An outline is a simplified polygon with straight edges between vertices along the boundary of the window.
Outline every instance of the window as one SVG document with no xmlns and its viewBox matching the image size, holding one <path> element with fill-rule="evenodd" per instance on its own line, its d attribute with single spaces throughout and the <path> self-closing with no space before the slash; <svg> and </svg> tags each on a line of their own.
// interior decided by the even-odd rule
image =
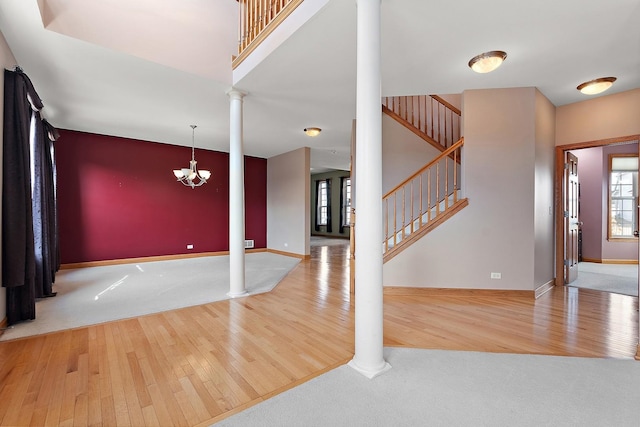
<svg viewBox="0 0 640 427">
<path fill-rule="evenodd" d="M 342 212 L 343 223 L 342 225 L 346 227 L 350 225 L 350 221 L 351 215 L 350 217 L 351 205 L 351 182 L 350 178 L 344 178 L 342 182 L 342 208 L 341 206 Z"/>
<path fill-rule="evenodd" d="M 327 181 L 323 180 L 318 182 L 317 207 L 317 224 L 319 225 L 326 226 L 328 217 L 328 202 Z"/>
<path fill-rule="evenodd" d="M 638 219 L 637 215 L 638 201 L 638 156 L 635 154 L 619 154 L 610 156 L 609 167 L 610 171 L 609 192 L 609 239 L 634 239 L 634 233 L 638 228 Z"/>
</svg>

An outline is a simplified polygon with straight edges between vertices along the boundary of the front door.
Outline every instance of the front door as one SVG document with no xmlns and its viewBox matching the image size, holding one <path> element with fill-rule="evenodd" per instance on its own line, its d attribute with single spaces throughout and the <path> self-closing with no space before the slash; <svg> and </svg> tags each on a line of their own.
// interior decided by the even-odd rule
<svg viewBox="0 0 640 427">
<path fill-rule="evenodd" d="M 579 229 L 579 222 L 578 218 L 579 210 L 579 192 L 578 169 L 578 158 L 570 152 L 566 152 L 565 166 L 564 189 L 565 249 L 565 284 L 570 283 L 577 279 L 578 273 L 579 251 L 578 252 Z"/>
</svg>

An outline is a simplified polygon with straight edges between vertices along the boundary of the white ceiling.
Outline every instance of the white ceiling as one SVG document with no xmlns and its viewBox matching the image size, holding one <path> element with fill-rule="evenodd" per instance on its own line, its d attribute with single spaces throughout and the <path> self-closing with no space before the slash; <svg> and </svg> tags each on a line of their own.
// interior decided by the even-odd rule
<svg viewBox="0 0 640 427">
<path fill-rule="evenodd" d="M 324 7 L 266 58 L 234 83 L 230 56 L 236 53 L 237 0 L 106 0 L 90 2 L 83 0 L 0 0 L 0 28 L 19 65 L 27 72 L 45 103 L 44 115 L 56 127 L 180 145 L 191 145 L 191 124 L 197 124 L 196 147 L 228 152 L 229 134 L 229 101 L 225 93 L 232 85 L 248 93 L 244 103 L 244 153 L 266 158 L 304 146 L 312 146 L 312 167 L 347 169 L 352 120 L 355 116 L 356 0 L 304 0 Z M 575 89 L 582 81 L 614 75 L 619 79 L 607 94 L 640 88 L 640 0 L 539 0 L 526 3 L 509 0 L 382 0 L 382 95 L 437 94 L 460 93 L 468 89 L 511 87 L 536 87 L 557 106 L 589 99 Z M 488 50 L 505 50 L 509 55 L 503 66 L 491 74 L 475 74 L 466 66 L 469 58 Z M 320 126 L 324 131 L 314 139 L 304 136 L 303 127 Z"/>
</svg>

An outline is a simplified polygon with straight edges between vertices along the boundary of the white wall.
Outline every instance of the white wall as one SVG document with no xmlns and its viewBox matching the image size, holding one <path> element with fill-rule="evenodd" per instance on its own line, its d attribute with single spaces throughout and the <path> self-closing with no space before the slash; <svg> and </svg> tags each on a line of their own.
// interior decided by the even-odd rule
<svg viewBox="0 0 640 427">
<path fill-rule="evenodd" d="M 267 248 L 299 255 L 310 255 L 310 249 L 310 149 L 306 147 L 267 159 Z"/>
<path fill-rule="evenodd" d="M 552 259 L 544 259 L 542 267 L 534 272 L 535 257 L 542 259 L 544 249 L 549 251 L 548 257 L 553 257 L 552 220 L 547 218 L 553 179 L 553 167 L 549 165 L 553 156 L 551 106 L 532 88 L 481 90 L 464 91 L 463 106 L 465 149 L 463 169 L 465 174 L 464 193 L 469 199 L 469 206 L 384 265 L 383 282 L 385 286 L 486 289 L 534 290 L 538 282 L 545 283 L 553 278 Z M 490 272 L 498 272 L 503 275 L 501 280 L 490 280 Z M 536 210 L 536 198 L 544 202 L 541 213 Z M 542 113 L 540 119 L 536 120 L 536 112 Z M 544 228 L 547 223 L 551 224 L 549 231 Z M 537 195 L 536 185 L 542 187 Z"/>
<path fill-rule="evenodd" d="M 2 33 L 0 33 L 0 62 L 3 69 L 13 69 L 17 63 Z M 6 288 L 0 286 L 0 321 L 6 318 Z M 4 99 L 4 72 L 2 72 L 0 76 L 0 99 Z M 0 102 L 0 129 L 3 129 L 4 106 L 4 102 Z M 0 184 L 2 179 L 2 150 L 0 150 Z M 2 147 L 3 132 L 0 130 L 0 147 Z M 0 238 L 2 237 L 0 228 Z"/>
<path fill-rule="evenodd" d="M 556 108 L 543 94 L 536 90 L 535 99 L 535 166 L 534 235 L 535 244 L 534 267 L 534 289 L 545 284 L 554 278 L 555 274 L 554 268 L 555 264 L 554 251 L 555 247 L 554 198 L 554 157 L 556 118 Z"/>
</svg>

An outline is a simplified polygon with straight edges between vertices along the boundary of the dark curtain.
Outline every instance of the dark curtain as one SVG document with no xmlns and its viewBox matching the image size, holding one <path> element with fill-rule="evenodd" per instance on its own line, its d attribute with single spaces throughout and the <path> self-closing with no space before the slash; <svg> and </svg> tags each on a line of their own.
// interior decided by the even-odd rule
<svg viewBox="0 0 640 427">
<path fill-rule="evenodd" d="M 44 201 L 50 192 L 47 188 L 55 188 L 54 175 L 43 172 L 48 169 L 54 171 L 50 164 L 54 161 L 51 156 L 45 155 L 31 163 L 31 156 L 38 152 L 46 151 L 52 142 L 48 135 L 54 135 L 49 124 L 44 126 L 38 112 L 43 105 L 28 77 L 20 69 L 14 71 L 5 70 L 4 77 L 3 171 L 2 214 L 2 285 L 7 288 L 7 320 L 10 325 L 23 320 L 35 319 L 35 299 L 40 296 L 52 296 L 51 283 L 47 281 L 57 269 L 57 241 L 53 250 L 50 244 L 52 231 L 42 220 L 43 216 L 52 217 L 55 224 L 55 205 Z M 36 220 L 42 227 L 38 229 L 38 248 L 35 247 L 33 206 L 37 206 Z M 32 204 L 32 188 L 38 196 L 33 198 L 33 202 L 40 200 L 37 204 Z M 43 259 L 52 260 L 52 250 L 55 266 Z M 32 173 L 39 178 L 32 181 Z M 45 142 L 48 137 L 50 142 Z"/>
<path fill-rule="evenodd" d="M 344 225 L 345 221 L 344 214 L 344 202 L 345 204 L 344 197 L 345 190 L 344 184 L 345 178 L 341 176 L 340 181 L 340 222 L 339 231 L 341 234 L 344 233 Z"/>
<path fill-rule="evenodd" d="M 33 112 L 32 121 L 31 155 L 32 165 L 31 177 L 32 181 L 32 203 L 35 261 L 35 293 L 37 298 L 47 297 L 55 295 L 52 288 L 56 272 L 59 268 L 57 246 L 56 207 L 54 172 L 55 164 L 54 159 L 53 136 L 56 132 L 49 124 L 44 122 L 38 112 Z"/>
<path fill-rule="evenodd" d="M 331 179 L 327 179 L 326 182 L 327 204 L 327 217 L 326 232 L 331 233 L 332 231 L 332 216 L 331 197 L 332 199 L 331 192 Z"/>
<path fill-rule="evenodd" d="M 319 207 L 318 203 L 320 190 L 320 183 L 319 179 L 316 183 L 315 204 L 315 209 L 316 211 L 314 225 L 315 230 L 317 233 L 320 229 L 320 228 L 318 220 L 319 214 Z"/>
<path fill-rule="evenodd" d="M 49 215 L 47 222 L 49 227 L 48 236 L 50 263 L 50 268 L 52 276 L 52 282 L 55 282 L 55 273 L 61 268 L 58 227 L 57 190 L 57 175 L 55 149 L 55 142 L 60 136 L 58 130 L 51 125 L 45 118 L 43 121 L 45 140 L 45 149 L 44 156 L 46 163 L 46 185 L 42 185 L 48 189 L 48 196 L 46 200 Z"/>
</svg>

